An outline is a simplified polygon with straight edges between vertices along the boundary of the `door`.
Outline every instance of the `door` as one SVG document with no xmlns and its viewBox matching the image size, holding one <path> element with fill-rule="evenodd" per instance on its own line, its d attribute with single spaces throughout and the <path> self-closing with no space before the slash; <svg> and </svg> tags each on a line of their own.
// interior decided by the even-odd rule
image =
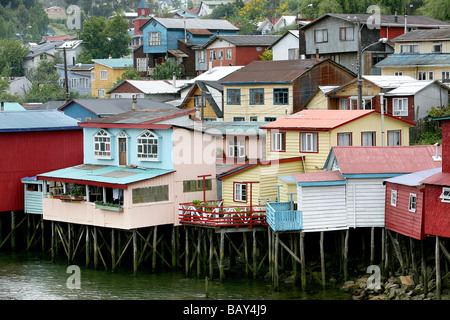
<svg viewBox="0 0 450 320">
<path fill-rule="evenodd" d="M 127 142 L 126 138 L 120 138 L 118 139 L 119 145 L 119 165 L 127 165 Z"/>
</svg>

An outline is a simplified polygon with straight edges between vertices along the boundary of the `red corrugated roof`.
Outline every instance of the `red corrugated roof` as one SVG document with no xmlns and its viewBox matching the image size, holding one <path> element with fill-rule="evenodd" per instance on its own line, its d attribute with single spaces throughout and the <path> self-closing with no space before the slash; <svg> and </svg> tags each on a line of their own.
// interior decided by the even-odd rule
<svg viewBox="0 0 450 320">
<path fill-rule="evenodd" d="M 342 174 L 365 174 L 388 173 L 410 173 L 440 167 L 442 166 L 442 161 L 436 161 L 432 158 L 436 153 L 436 147 L 429 145 L 416 145 L 414 146 L 390 146 L 368 147 L 360 147 L 356 146 L 346 147 L 341 146 L 333 147 L 332 151 L 337 160 L 340 170 Z M 442 154 L 442 148 L 439 148 L 439 154 Z"/>
<path fill-rule="evenodd" d="M 440 172 L 439 172 L 421 181 L 420 183 L 425 184 L 429 184 L 443 186 L 450 186 L 450 173 Z"/>
<path fill-rule="evenodd" d="M 299 182 L 313 182 L 332 181 L 338 181 L 345 180 L 345 178 L 341 175 L 339 171 L 321 171 L 321 172 L 299 173 L 293 174 L 293 177 Z"/>
</svg>

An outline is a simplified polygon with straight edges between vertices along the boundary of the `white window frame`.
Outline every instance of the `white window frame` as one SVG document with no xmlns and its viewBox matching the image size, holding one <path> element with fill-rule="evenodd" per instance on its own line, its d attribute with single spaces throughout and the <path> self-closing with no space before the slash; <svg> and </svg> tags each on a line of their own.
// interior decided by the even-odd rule
<svg viewBox="0 0 450 320">
<path fill-rule="evenodd" d="M 226 49 L 225 55 L 225 59 L 228 60 L 232 60 L 232 49 Z"/>
<path fill-rule="evenodd" d="M 428 71 L 428 80 L 434 80 L 434 71 Z"/>
<path fill-rule="evenodd" d="M 271 151 L 280 152 L 285 151 L 285 142 L 286 136 L 285 132 L 272 132 L 271 135 Z"/>
<path fill-rule="evenodd" d="M 391 197 L 390 202 L 391 206 L 392 206 L 396 207 L 397 205 L 397 190 L 391 190 Z"/>
<path fill-rule="evenodd" d="M 408 99 L 406 98 L 393 98 L 393 115 L 396 116 L 408 116 Z"/>
<path fill-rule="evenodd" d="M 409 201 L 408 210 L 411 212 L 416 212 L 417 206 L 417 194 L 410 193 L 409 197 Z"/>
<path fill-rule="evenodd" d="M 223 50 L 218 50 L 217 57 L 218 55 L 218 60 L 224 60 L 224 54 Z"/>
<path fill-rule="evenodd" d="M 300 152 L 318 152 L 318 134 L 316 133 L 311 133 L 303 132 L 301 133 L 300 134 Z"/>
<path fill-rule="evenodd" d="M 149 32 L 148 35 L 148 45 L 151 46 L 161 46 L 161 33 L 159 32 Z"/>
<path fill-rule="evenodd" d="M 91 80 L 95 80 L 95 71 L 91 71 Z"/>
<path fill-rule="evenodd" d="M 388 131 L 388 146 L 400 146 L 401 144 L 401 130 L 390 130 L 392 131 Z M 391 144 L 390 142 L 392 137 L 392 139 L 397 137 L 397 136 L 390 136 L 393 134 L 398 134 L 398 141 L 400 143 L 396 144 Z"/>
<path fill-rule="evenodd" d="M 101 129 L 94 134 L 93 138 L 94 142 L 93 149 L 94 153 L 94 157 L 98 159 L 111 159 L 112 152 L 110 151 L 112 150 L 111 145 L 111 136 L 106 130 L 102 129 Z"/>
<path fill-rule="evenodd" d="M 247 184 L 243 183 L 235 182 L 233 187 L 234 189 L 234 202 L 247 202 Z"/>
<path fill-rule="evenodd" d="M 229 140 L 228 151 L 228 156 L 231 157 L 241 158 L 245 157 L 245 141 L 243 140 L 238 140 Z"/>
<path fill-rule="evenodd" d="M 104 98 L 105 96 L 105 89 L 97 89 L 97 94 L 99 98 Z"/>
<path fill-rule="evenodd" d="M 450 188 L 446 187 L 443 187 L 442 189 L 442 193 L 439 198 L 441 199 L 441 202 L 450 203 Z"/>
<path fill-rule="evenodd" d="M 108 78 L 108 74 L 107 70 L 101 70 L 100 73 L 100 80 L 107 80 Z"/>
<path fill-rule="evenodd" d="M 418 44 L 402 44 L 404 45 L 400 45 L 400 53 L 403 54 L 415 54 L 420 53 L 419 46 Z"/>
<path fill-rule="evenodd" d="M 77 80 L 76 78 L 72 78 L 71 81 L 71 87 L 72 89 L 76 89 L 77 87 Z"/>
<path fill-rule="evenodd" d="M 154 133 L 149 130 L 146 130 L 137 136 L 137 158 L 141 161 L 158 161 L 159 147 L 159 137 Z M 156 146 L 156 150 L 154 149 Z"/>
<path fill-rule="evenodd" d="M 427 72 L 425 71 L 418 71 L 418 80 L 426 80 L 427 76 Z"/>
<path fill-rule="evenodd" d="M 349 110 L 348 99 L 346 98 L 343 98 L 339 99 L 339 110 Z"/>
</svg>

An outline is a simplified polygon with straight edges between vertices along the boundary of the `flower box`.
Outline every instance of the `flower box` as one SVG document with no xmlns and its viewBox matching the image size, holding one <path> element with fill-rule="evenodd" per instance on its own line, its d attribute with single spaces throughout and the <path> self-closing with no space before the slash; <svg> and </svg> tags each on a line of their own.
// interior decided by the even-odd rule
<svg viewBox="0 0 450 320">
<path fill-rule="evenodd" d="M 112 211 L 121 212 L 123 211 L 123 207 L 115 206 L 105 205 L 101 204 L 97 204 L 94 206 L 98 209 L 107 210 Z"/>
</svg>

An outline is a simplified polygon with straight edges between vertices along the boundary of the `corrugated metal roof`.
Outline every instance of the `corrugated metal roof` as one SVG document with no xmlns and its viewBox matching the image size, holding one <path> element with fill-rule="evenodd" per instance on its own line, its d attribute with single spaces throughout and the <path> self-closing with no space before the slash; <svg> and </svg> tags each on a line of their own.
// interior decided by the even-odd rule
<svg viewBox="0 0 450 320">
<path fill-rule="evenodd" d="M 203 19 L 191 18 L 187 19 L 171 18 L 165 18 L 155 17 L 145 24 L 146 25 L 152 21 L 155 20 L 168 29 L 184 29 L 186 25 L 186 29 L 206 29 L 214 31 L 217 30 L 231 30 L 236 31 L 240 30 L 232 24 L 227 20 L 215 19 Z"/>
<path fill-rule="evenodd" d="M 100 64 L 108 67 L 114 69 L 126 68 L 127 67 L 133 66 L 133 59 L 123 58 L 117 58 L 115 59 L 92 59 L 92 62 Z"/>
<path fill-rule="evenodd" d="M 396 88 L 386 93 L 385 96 L 401 96 L 414 95 L 434 83 L 439 86 L 448 90 L 450 90 L 450 88 L 447 87 L 442 85 L 436 80 L 429 80 L 427 81 L 423 80 L 419 80 L 415 82 L 407 83 L 403 84 Z"/>
<path fill-rule="evenodd" d="M 30 46 L 29 51 L 24 57 L 24 59 L 29 59 L 42 53 L 46 52 L 50 50 L 55 49 L 55 47 L 62 45 L 65 41 L 59 41 L 55 42 L 47 42 L 40 44 L 36 46 Z"/>
<path fill-rule="evenodd" d="M 263 129 L 274 129 L 289 128 L 301 130 L 301 129 L 316 130 L 331 130 L 339 126 L 375 112 L 375 110 L 323 110 L 307 109 L 269 123 L 261 127 Z"/>
<path fill-rule="evenodd" d="M 238 70 L 242 69 L 245 66 L 218 66 L 220 67 L 215 67 L 207 71 L 192 79 L 187 81 L 189 83 L 193 83 L 198 80 L 207 81 L 218 81 L 231 74 Z"/>
<path fill-rule="evenodd" d="M 131 99 L 75 99 L 59 107 L 62 112 L 68 106 L 73 103 L 76 103 L 96 114 L 100 116 L 108 115 L 112 115 L 120 113 L 127 112 L 132 110 L 132 103 L 133 103 Z M 177 108 L 172 105 L 148 99 L 137 99 L 137 103 L 136 110 L 159 109 L 173 109 L 177 110 Z"/>
<path fill-rule="evenodd" d="M 436 54 L 431 53 L 427 54 L 392 54 L 376 64 L 375 67 L 405 67 L 428 66 L 450 66 L 450 53 L 444 53 Z"/>
<path fill-rule="evenodd" d="M 435 168 L 421 171 L 403 175 L 392 178 L 385 180 L 387 182 L 404 185 L 409 186 L 417 186 L 421 185 L 421 181 L 433 175 L 442 171 L 441 167 L 437 168 Z"/>
<path fill-rule="evenodd" d="M 4 111 L 26 111 L 26 110 L 23 106 L 16 102 L 2 102 L 3 104 Z"/>
<path fill-rule="evenodd" d="M 427 184 L 443 186 L 449 186 L 450 188 L 450 173 L 440 172 L 439 172 L 421 181 L 422 184 Z"/>
<path fill-rule="evenodd" d="M 237 46 L 268 46 L 272 44 L 276 41 L 282 36 L 278 35 L 223 35 L 219 35 L 209 42 L 210 43 L 217 41 L 223 40 L 233 44 Z M 207 44 L 204 46 L 207 47 Z"/>
<path fill-rule="evenodd" d="M 418 41 L 422 41 L 445 40 L 450 40 L 450 28 L 443 28 L 439 29 L 435 29 L 415 30 L 411 31 L 390 40 L 393 42 L 414 41 L 414 42 Z"/>
<path fill-rule="evenodd" d="M 404 84 L 415 83 L 419 82 L 419 80 L 412 78 L 414 77 L 406 76 L 391 76 L 379 75 L 367 76 L 365 75 L 361 77 L 373 83 L 379 87 L 382 88 L 396 88 Z"/>
<path fill-rule="evenodd" d="M 247 136 L 252 135 L 256 135 L 260 134 L 265 135 L 265 130 L 261 130 L 260 127 L 268 123 L 269 122 L 253 121 L 211 121 L 207 122 L 202 122 L 202 130 L 210 132 L 211 134 L 215 134 L 238 135 L 243 135 Z"/>
<path fill-rule="evenodd" d="M 145 94 L 172 94 L 176 93 L 190 81 L 186 80 L 176 80 L 174 87 L 173 80 L 125 80 L 111 89 L 106 93 L 110 94 L 117 88 L 126 82 L 130 84 Z"/>
<path fill-rule="evenodd" d="M 320 172 L 298 173 L 293 174 L 294 179 L 298 182 L 319 182 L 340 181 L 344 181 L 345 179 L 341 174 L 339 171 L 322 171 Z"/>
<path fill-rule="evenodd" d="M 416 145 L 412 146 L 393 146 L 363 147 L 353 146 L 349 147 L 337 146 L 332 148 L 332 152 L 339 165 L 339 169 L 342 174 L 366 174 L 391 173 L 395 174 L 402 173 L 411 173 L 429 169 L 441 167 L 443 161 L 436 161 L 432 158 L 436 153 L 436 147 L 429 145 Z M 439 149 L 440 155 L 442 148 Z"/>
<path fill-rule="evenodd" d="M 50 111 L 32 110 L 27 111 L 12 111 L 0 112 L 0 132 L 9 132 L 32 131 L 66 130 L 69 129 L 81 129 L 78 125 L 78 121 L 60 112 L 52 110 Z"/>
<path fill-rule="evenodd" d="M 261 61 L 253 61 L 241 69 L 222 79 L 220 82 L 225 84 L 230 83 L 277 83 L 283 82 L 284 83 L 290 83 L 315 66 L 318 62 L 314 59 L 300 59 L 296 60 L 283 60 Z M 328 59 L 319 59 L 319 62 L 324 61 Z"/>
<path fill-rule="evenodd" d="M 100 183 L 125 185 L 154 178 L 169 173 L 174 172 L 174 170 L 159 169 L 151 168 L 130 168 L 119 166 L 97 166 L 93 165 L 87 168 L 83 165 L 79 165 L 49 172 L 40 174 L 37 175 L 39 180 L 45 180 L 45 178 L 51 178 L 75 180 L 89 184 L 89 182 L 96 182 Z"/>
</svg>

